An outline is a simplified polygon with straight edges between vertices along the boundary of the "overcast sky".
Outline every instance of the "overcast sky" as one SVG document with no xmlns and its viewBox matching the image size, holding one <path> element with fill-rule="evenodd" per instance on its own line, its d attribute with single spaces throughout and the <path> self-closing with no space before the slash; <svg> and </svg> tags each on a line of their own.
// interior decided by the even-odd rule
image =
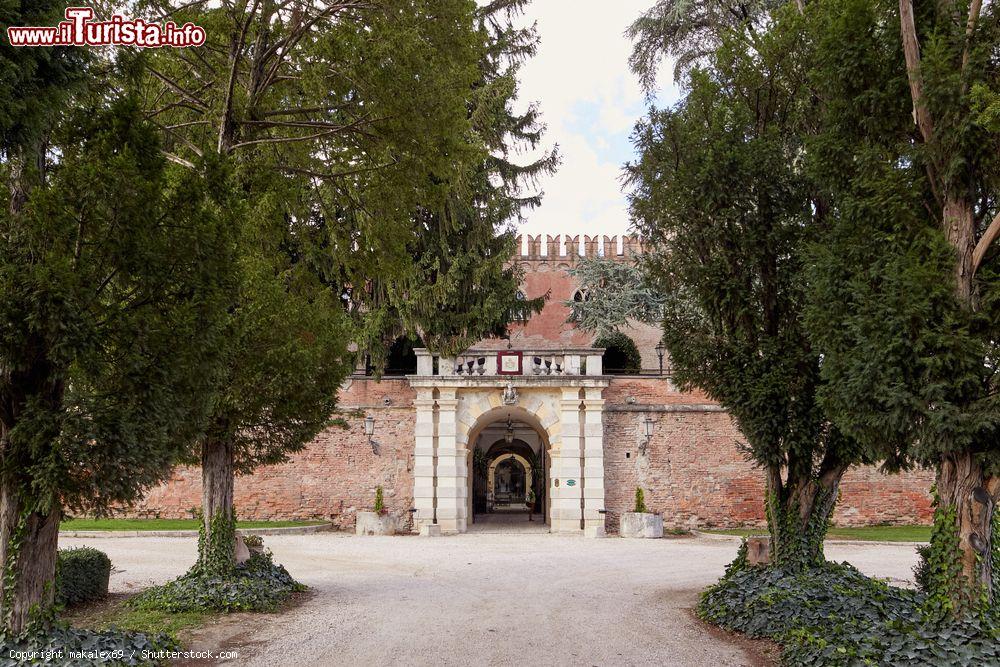
<svg viewBox="0 0 1000 667">
<path fill-rule="evenodd" d="M 653 0 L 535 0 L 529 7 L 525 21 L 536 21 L 541 40 L 537 55 L 521 69 L 520 101 L 538 101 L 547 127 L 546 143 L 559 145 L 563 161 L 558 173 L 541 181 L 545 195 L 542 207 L 527 214 L 527 223 L 518 227 L 521 233 L 623 234 L 629 225 L 626 203 L 620 180 L 623 164 L 633 158 L 633 151 L 629 137 L 636 122 L 647 108 L 644 96 L 627 63 L 632 46 L 623 34 L 630 22 L 653 4 Z M 664 67 L 656 103 L 660 107 L 676 101 L 679 91 L 672 86 L 671 68 Z"/>
</svg>

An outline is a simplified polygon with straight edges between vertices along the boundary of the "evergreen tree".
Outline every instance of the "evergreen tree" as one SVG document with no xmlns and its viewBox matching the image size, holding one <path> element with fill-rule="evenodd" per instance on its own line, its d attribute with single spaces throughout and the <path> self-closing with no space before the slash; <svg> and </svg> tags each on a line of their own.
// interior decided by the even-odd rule
<svg viewBox="0 0 1000 667">
<path fill-rule="evenodd" d="M 632 30 L 643 36 L 633 61 L 647 82 L 654 80 L 642 63 L 649 63 L 649 48 L 672 54 L 684 53 L 686 97 L 674 109 L 652 110 L 633 135 L 640 159 L 627 167 L 633 223 L 653 250 L 644 262 L 649 284 L 664 295 L 663 327 L 674 379 L 682 388 L 701 388 L 728 410 L 745 436 L 747 456 L 766 472 L 766 506 L 775 562 L 790 567 L 822 561 L 822 543 L 837 496 L 841 477 L 851 464 L 871 462 L 873 453 L 860 449 L 828 421 L 817 399 L 821 388 L 820 357 L 808 339 L 802 314 L 807 302 L 805 268 L 809 246 L 816 238 L 815 218 L 823 213 L 800 159 L 804 149 L 803 132 L 813 106 L 808 78 L 808 51 L 797 7 L 789 4 L 764 14 L 743 11 L 732 16 L 724 1 L 707 13 L 721 18 L 691 30 L 643 17 Z M 684 24 L 680 3 L 663 2 L 650 11 Z M 764 12 L 766 2 L 742 7 Z M 652 32 L 658 24 L 663 30 L 657 41 Z"/>
<path fill-rule="evenodd" d="M 581 257 L 568 272 L 588 297 L 582 300 L 566 300 L 565 305 L 571 310 L 567 322 L 575 322 L 580 329 L 595 332 L 598 338 L 629 326 L 630 321 L 642 322 L 656 326 L 661 326 L 664 298 L 647 280 L 640 262 L 622 261 L 598 257 Z"/>
<path fill-rule="evenodd" d="M 156 135 L 129 100 L 110 102 L 103 95 L 49 132 L 47 141 L 55 150 L 39 165 L 48 178 L 26 191 L 11 190 L 19 204 L 0 218 L 0 435 L 3 450 L 0 549 L 3 563 L 2 606 L 5 634 L 17 636 L 35 621 L 46 622 L 52 601 L 59 522 L 65 510 L 98 513 L 137 499 L 147 488 L 166 479 L 176 459 L 198 433 L 209 410 L 219 331 L 217 320 L 227 277 L 227 232 L 200 176 L 176 173 L 160 155 Z"/>
<path fill-rule="evenodd" d="M 1000 133 L 989 124 L 988 100 L 999 84 L 994 64 L 1000 35 L 1000 14 L 992 4 L 954 2 L 922 3 L 900 2 L 816 2 L 806 7 L 823 39 L 817 43 L 816 79 L 823 82 L 827 103 L 811 153 L 818 184 L 841 197 L 828 216 L 829 232 L 818 249 L 809 327 L 824 357 L 824 404 L 838 425 L 869 446 L 885 447 L 891 464 L 919 463 L 937 468 L 937 510 L 931 552 L 933 598 L 946 611 L 957 616 L 996 601 L 996 576 L 992 569 L 998 544 L 991 528 L 1000 491 L 996 379 L 998 324 L 995 238 L 1000 231 L 998 212 Z"/>
<path fill-rule="evenodd" d="M 278 461 L 307 444 L 329 422 L 338 388 L 353 366 L 347 343 L 382 325 L 387 316 L 370 295 L 384 285 L 418 288 L 412 247 L 427 230 L 415 224 L 415 210 L 445 210 L 449 183 L 462 183 L 468 165 L 479 160 L 483 150 L 471 132 L 466 95 L 476 80 L 482 40 L 475 27 L 475 6 L 463 0 L 387 0 L 316 3 L 267 1 L 214 7 L 201 3 L 153 3 L 162 11 L 173 9 L 172 19 L 204 25 L 210 40 L 202 47 L 149 54 L 145 61 L 147 110 L 162 130 L 169 159 L 183 165 L 215 153 L 229 168 L 228 196 L 234 219 L 240 281 L 230 303 L 225 373 L 216 379 L 218 400 L 201 445 L 204 529 L 199 568 L 231 571 L 233 544 L 233 474 Z M 459 225 L 453 244 L 460 249 L 478 239 Z M 353 293 L 360 303 L 340 298 Z"/>
<path fill-rule="evenodd" d="M 435 173 L 432 180 L 446 191 L 444 205 L 429 202 L 419 207 L 406 253 L 413 259 L 412 271 L 396 280 L 374 279 L 365 293 L 357 296 L 369 299 L 366 314 L 376 313 L 365 344 L 377 370 L 387 343 L 404 332 L 419 335 L 425 346 L 440 354 L 456 354 L 486 336 L 504 336 L 511 321 L 526 319 L 541 309 L 545 297 L 527 300 L 520 297 L 521 267 L 509 260 L 517 251 L 512 223 L 542 201 L 536 189 L 539 176 L 553 173 L 560 162 L 556 148 L 524 165 L 513 160 L 514 154 L 541 146 L 544 130 L 538 107 L 532 103 L 523 111 L 516 111 L 519 67 L 536 52 L 538 37 L 534 26 L 522 27 L 515 24 L 530 0 L 501 0 L 480 6 L 475 17 L 482 46 L 477 77 L 467 94 L 468 119 L 479 152 L 460 176 L 446 179 Z"/>
</svg>

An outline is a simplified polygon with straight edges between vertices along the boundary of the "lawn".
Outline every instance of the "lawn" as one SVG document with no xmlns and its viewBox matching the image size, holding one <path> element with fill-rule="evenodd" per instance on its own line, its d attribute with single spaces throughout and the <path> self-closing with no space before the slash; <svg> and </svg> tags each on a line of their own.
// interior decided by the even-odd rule
<svg viewBox="0 0 1000 667">
<path fill-rule="evenodd" d="M 154 610 L 134 609 L 125 604 L 128 595 L 112 594 L 105 599 L 68 610 L 61 615 L 61 619 L 68 621 L 73 627 L 102 631 L 112 628 L 149 634 L 164 632 L 176 640 L 180 631 L 200 626 L 222 614 L 214 612 L 196 611 L 177 613 Z"/>
<path fill-rule="evenodd" d="M 827 535 L 827 539 L 835 539 L 869 541 L 902 542 L 930 542 L 931 526 L 871 526 L 858 528 L 840 527 L 831 527 Z M 768 533 L 765 528 L 739 528 L 719 530 L 714 529 L 702 531 L 708 533 L 743 536 L 750 535 L 760 535 Z"/>
<path fill-rule="evenodd" d="M 194 519 L 104 519 L 74 518 L 63 521 L 60 526 L 60 531 L 134 531 L 157 530 L 197 530 L 199 526 L 198 520 Z M 319 525 L 326 523 L 321 521 L 239 521 L 236 527 L 247 529 L 297 527 Z"/>
</svg>

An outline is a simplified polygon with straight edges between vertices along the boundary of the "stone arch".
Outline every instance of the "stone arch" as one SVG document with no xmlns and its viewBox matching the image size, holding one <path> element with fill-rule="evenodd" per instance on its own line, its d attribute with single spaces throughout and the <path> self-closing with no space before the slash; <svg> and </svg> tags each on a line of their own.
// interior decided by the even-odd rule
<svg viewBox="0 0 1000 667">
<path fill-rule="evenodd" d="M 533 471 L 528 461 L 521 455 L 512 452 L 510 453 L 505 453 L 497 457 L 490 463 L 487 475 L 488 488 L 492 490 L 495 486 L 495 471 L 497 467 L 503 460 L 512 458 L 518 462 L 525 470 L 525 488 L 531 488 L 533 481 Z"/>
<path fill-rule="evenodd" d="M 561 442 L 561 426 L 558 413 L 559 395 L 553 392 L 525 392 L 516 405 L 503 405 L 500 400 L 500 391 L 497 387 L 483 391 L 474 391 L 460 397 L 457 416 L 456 445 L 466 453 L 468 477 L 467 511 L 470 520 L 474 519 L 472 490 L 473 484 L 473 450 L 480 435 L 486 427 L 492 424 L 506 421 L 508 416 L 514 421 L 525 423 L 539 435 L 545 480 L 550 477 L 553 457 L 557 455 Z M 546 487 L 543 512 L 544 520 L 548 523 L 551 505 L 551 494 Z"/>
</svg>

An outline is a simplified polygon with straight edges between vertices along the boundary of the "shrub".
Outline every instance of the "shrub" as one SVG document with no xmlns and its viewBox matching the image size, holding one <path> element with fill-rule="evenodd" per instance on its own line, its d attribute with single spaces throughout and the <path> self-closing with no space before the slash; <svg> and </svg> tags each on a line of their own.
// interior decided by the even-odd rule
<svg viewBox="0 0 1000 667">
<path fill-rule="evenodd" d="M 867 577 L 848 564 L 825 563 L 820 566 L 794 570 L 776 568 L 747 567 L 742 563 L 729 567 L 723 579 L 703 593 L 697 613 L 705 620 L 756 638 L 765 637 L 783 644 L 782 661 L 788 665 L 935 665 L 1000 664 L 1000 626 L 978 619 L 961 622 L 934 620 L 922 612 L 927 596 L 921 592 L 893 587 L 880 580 Z"/>
<path fill-rule="evenodd" d="M 374 510 L 377 513 L 381 514 L 385 513 L 384 499 L 383 494 L 383 489 L 381 485 L 376 488 Z"/>
<path fill-rule="evenodd" d="M 644 501 L 644 494 L 643 490 L 637 486 L 635 496 L 635 505 L 634 512 L 639 513 L 647 513 L 648 511 Z"/>
<path fill-rule="evenodd" d="M 107 595 L 111 568 L 111 561 L 105 553 L 90 547 L 82 547 L 58 550 L 56 588 L 58 601 L 69 606 L 102 598 Z"/>
<path fill-rule="evenodd" d="M 633 340 L 622 332 L 615 332 L 600 336 L 593 342 L 593 347 L 605 349 L 603 364 L 605 371 L 621 372 L 630 374 L 637 373 L 641 370 L 641 356 L 637 347 Z"/>
<path fill-rule="evenodd" d="M 928 559 L 931 552 L 931 544 L 918 546 L 916 549 L 918 560 L 916 564 L 912 569 L 914 575 L 914 579 L 918 589 L 925 593 L 929 591 L 930 577 L 930 569 Z"/>
<path fill-rule="evenodd" d="M 203 571 L 196 567 L 184 575 L 164 585 L 151 588 L 130 599 L 127 604 L 140 609 L 155 609 L 173 612 L 200 611 L 273 611 L 295 591 L 304 590 L 304 586 L 296 582 L 283 566 L 274 563 L 269 551 L 253 553 L 248 561 L 235 569 L 232 575 Z"/>
</svg>

